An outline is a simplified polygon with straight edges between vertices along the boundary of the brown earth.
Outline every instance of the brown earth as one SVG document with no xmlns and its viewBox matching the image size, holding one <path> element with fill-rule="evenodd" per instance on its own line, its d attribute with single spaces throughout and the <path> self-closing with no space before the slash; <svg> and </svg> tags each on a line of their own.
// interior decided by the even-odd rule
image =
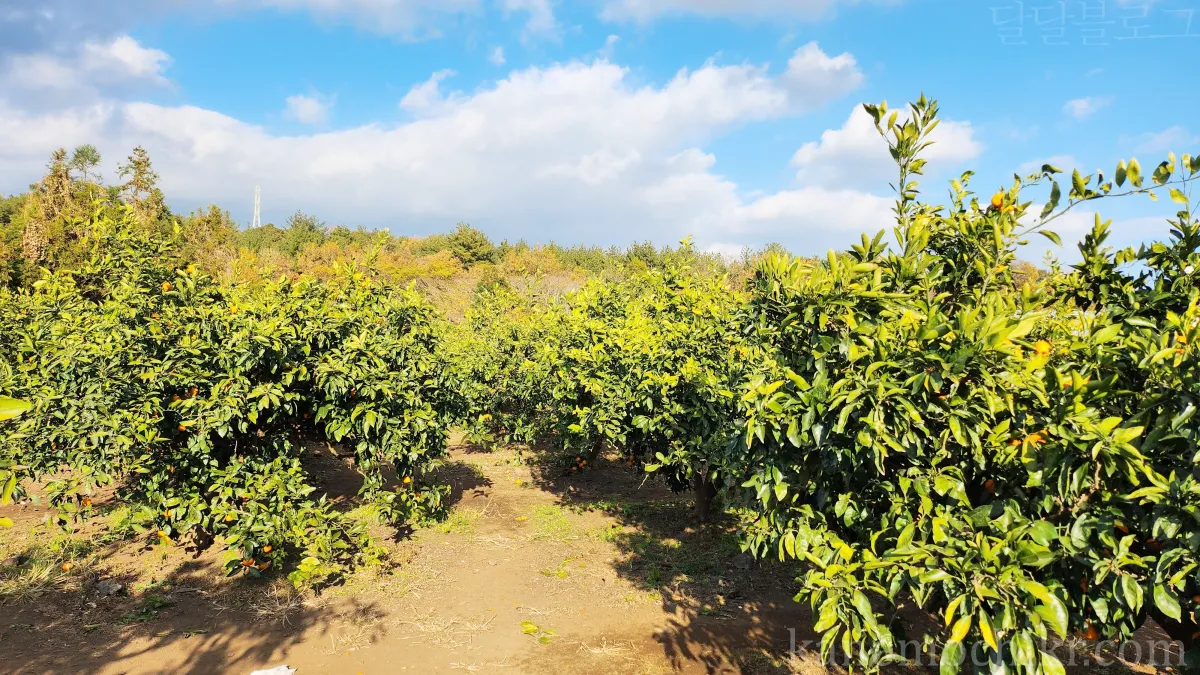
<svg viewBox="0 0 1200 675">
<path fill-rule="evenodd" d="M 47 511 L 35 504 L 0 508 L 17 526 L 0 532 L 0 673 L 181 674 L 239 673 L 286 664 L 302 675 L 395 673 L 634 674 L 673 673 L 826 673 L 814 654 L 787 655 L 791 644 L 813 638 L 809 611 L 792 600 L 793 569 L 779 564 L 756 562 L 739 553 L 732 521 L 696 526 L 687 495 L 678 496 L 620 466 L 615 458 L 602 459 L 596 469 L 569 478 L 558 465 L 531 463 L 514 450 L 483 453 L 458 445 L 441 476 L 454 486 L 455 505 L 448 521 L 400 538 L 393 529 L 375 528 L 388 551 L 388 561 L 318 595 L 298 594 L 281 579 L 224 578 L 218 550 L 199 552 L 154 544 L 122 524 L 122 512 L 98 494 L 95 505 L 108 514 L 70 535 L 41 523 Z M 348 510 L 358 481 L 333 453 L 320 450 L 313 468 Z"/>
</svg>

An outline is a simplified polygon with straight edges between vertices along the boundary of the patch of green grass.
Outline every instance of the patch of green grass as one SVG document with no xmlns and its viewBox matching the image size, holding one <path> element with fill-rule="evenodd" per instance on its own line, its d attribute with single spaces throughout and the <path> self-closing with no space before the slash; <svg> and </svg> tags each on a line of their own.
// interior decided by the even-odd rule
<svg viewBox="0 0 1200 675">
<path fill-rule="evenodd" d="M 482 512 L 470 509 L 456 507 L 450 511 L 446 519 L 432 525 L 432 529 L 445 534 L 470 534 L 475 531 Z"/>
<path fill-rule="evenodd" d="M 535 507 L 529 519 L 534 529 L 531 540 L 546 540 L 569 541 L 577 537 L 566 509 L 559 505 L 542 505 Z"/>
<path fill-rule="evenodd" d="M 700 577 L 718 577 L 723 575 L 726 565 L 740 550 L 737 536 L 732 532 L 723 532 L 717 535 L 687 536 L 683 539 L 655 537 L 644 532 L 636 531 L 616 535 L 614 543 L 629 554 L 628 565 L 637 571 L 646 586 L 656 588 L 674 583 L 692 581 Z"/>
<path fill-rule="evenodd" d="M 24 549 L 5 551 L 4 559 L 14 558 L 19 562 L 15 564 L 0 564 L 0 601 L 35 599 L 47 591 L 69 584 L 74 576 L 80 575 L 94 562 L 91 558 L 98 545 L 95 541 L 57 530 L 50 530 L 39 527 L 32 531 Z"/>
<path fill-rule="evenodd" d="M 558 578 L 559 579 L 565 579 L 569 574 L 569 565 L 572 561 L 572 558 L 566 558 L 555 568 L 551 569 L 544 569 L 540 570 L 540 573 L 545 576 Z"/>
</svg>

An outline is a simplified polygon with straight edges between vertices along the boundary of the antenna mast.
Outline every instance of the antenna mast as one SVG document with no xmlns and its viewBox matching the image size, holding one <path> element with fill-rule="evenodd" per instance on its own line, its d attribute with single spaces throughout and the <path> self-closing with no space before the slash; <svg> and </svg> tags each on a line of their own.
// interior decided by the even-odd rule
<svg viewBox="0 0 1200 675">
<path fill-rule="evenodd" d="M 257 228 L 261 227 L 261 220 L 260 216 L 261 206 L 261 187 L 256 185 L 255 191 L 254 208 L 253 219 L 251 227 L 253 228 Z"/>
</svg>

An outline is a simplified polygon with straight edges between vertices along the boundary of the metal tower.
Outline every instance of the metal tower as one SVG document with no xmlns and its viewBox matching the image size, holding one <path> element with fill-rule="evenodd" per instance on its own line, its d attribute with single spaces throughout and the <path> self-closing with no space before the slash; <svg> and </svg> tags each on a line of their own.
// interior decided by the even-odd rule
<svg viewBox="0 0 1200 675">
<path fill-rule="evenodd" d="M 251 227 L 253 228 L 257 228 L 261 227 L 260 208 L 261 210 L 261 191 L 260 186 L 256 186 L 255 191 L 254 208 L 253 219 Z"/>
</svg>

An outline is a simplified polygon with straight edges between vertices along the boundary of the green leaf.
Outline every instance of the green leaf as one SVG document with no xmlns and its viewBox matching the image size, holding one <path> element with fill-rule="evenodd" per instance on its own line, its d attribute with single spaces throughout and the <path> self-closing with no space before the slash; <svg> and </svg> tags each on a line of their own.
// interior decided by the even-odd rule
<svg viewBox="0 0 1200 675">
<path fill-rule="evenodd" d="M 961 641 L 951 641 L 944 646 L 940 657 L 939 670 L 939 675 L 957 675 L 964 659 L 964 648 Z"/>
<path fill-rule="evenodd" d="M 979 611 L 979 621 L 978 623 L 983 640 L 991 647 L 993 651 L 999 651 L 991 621 L 985 610 L 981 607 Z"/>
<path fill-rule="evenodd" d="M 1042 671 L 1043 675 L 1065 675 L 1066 671 L 1062 662 L 1050 653 L 1043 651 L 1040 651 Z"/>
<path fill-rule="evenodd" d="M 520 624 L 522 631 L 522 633 L 531 635 L 539 632 L 539 626 L 533 622 L 525 621 Z"/>
<path fill-rule="evenodd" d="M 1162 584 L 1154 584 L 1153 597 L 1155 604 L 1163 614 L 1177 621 L 1181 620 L 1181 608 L 1180 604 L 1171 592 Z"/>
<path fill-rule="evenodd" d="M 1183 204 L 1188 204 L 1188 199 L 1184 193 L 1180 190 L 1176 188 L 1171 188 L 1169 192 L 1172 200 L 1178 203 Z"/>
<path fill-rule="evenodd" d="M 1057 233 L 1050 231 L 1044 230 L 1040 230 L 1039 233 L 1040 234 L 1059 246 L 1062 246 L 1062 242 L 1060 237 Z"/>
<path fill-rule="evenodd" d="M 966 598 L 966 595 L 959 595 L 947 605 L 945 612 L 945 626 L 949 626 L 953 622 L 956 611 Z"/>
<path fill-rule="evenodd" d="M 953 626 L 950 640 L 956 642 L 960 642 L 967 636 L 972 624 L 972 616 L 967 614 L 958 619 Z"/>
<path fill-rule="evenodd" d="M 9 473 L 0 490 L 0 506 L 5 506 L 9 504 L 17 482 L 17 478 L 15 473 Z"/>
<path fill-rule="evenodd" d="M 6 397 L 0 397 L 0 421 L 4 421 L 13 419 L 31 410 L 33 406 L 28 402 Z"/>
<path fill-rule="evenodd" d="M 1142 605 L 1144 592 L 1140 583 L 1131 575 L 1126 574 L 1121 576 L 1120 584 L 1122 593 L 1127 606 L 1132 609 L 1135 613 L 1140 611 Z"/>
</svg>

